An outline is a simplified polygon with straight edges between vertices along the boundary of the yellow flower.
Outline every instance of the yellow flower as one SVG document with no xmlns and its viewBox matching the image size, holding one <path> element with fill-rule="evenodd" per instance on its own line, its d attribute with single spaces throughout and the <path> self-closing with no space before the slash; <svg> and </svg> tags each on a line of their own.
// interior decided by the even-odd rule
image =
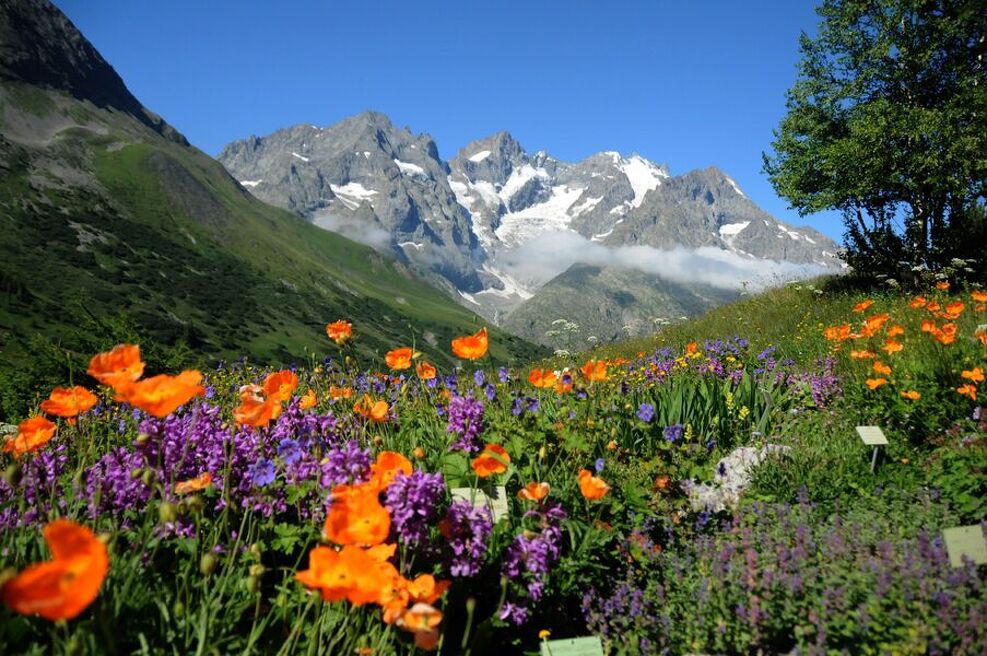
<svg viewBox="0 0 987 656">
<path fill-rule="evenodd" d="M 544 640 L 550 637 L 551 633 L 552 632 L 546 629 L 543 629 L 538 632 L 538 638 Z"/>
</svg>

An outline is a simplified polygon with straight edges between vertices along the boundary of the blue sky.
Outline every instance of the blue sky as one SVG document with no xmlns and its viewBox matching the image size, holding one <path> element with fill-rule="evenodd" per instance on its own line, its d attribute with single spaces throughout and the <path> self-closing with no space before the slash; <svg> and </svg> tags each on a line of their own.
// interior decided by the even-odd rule
<svg viewBox="0 0 987 656">
<path fill-rule="evenodd" d="M 674 2 L 667 0 L 585 2 L 581 0 L 506 2 L 399 1 L 383 2 L 176 0 L 149 3 L 126 0 L 54 0 L 117 70 L 140 101 L 182 131 L 194 145 L 215 156 L 228 141 L 299 123 L 326 125 L 366 109 L 382 110 L 398 125 L 433 135 L 445 159 L 470 141 L 500 130 L 510 131 L 530 152 L 545 150 L 563 160 L 578 160 L 602 149 L 636 153 L 669 165 L 674 175 L 713 164 L 730 174 L 756 203 L 783 220 L 812 226 L 840 242 L 843 227 L 835 212 L 801 218 L 776 195 L 761 170 L 761 159 L 784 112 L 784 93 L 795 79 L 799 31 L 815 32 L 814 2 L 796 0 Z"/>
</svg>

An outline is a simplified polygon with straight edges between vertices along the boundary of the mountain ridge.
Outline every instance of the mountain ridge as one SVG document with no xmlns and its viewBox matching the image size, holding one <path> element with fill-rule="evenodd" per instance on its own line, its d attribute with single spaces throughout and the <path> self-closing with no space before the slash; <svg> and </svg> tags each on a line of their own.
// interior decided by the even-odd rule
<svg viewBox="0 0 987 656">
<path fill-rule="evenodd" d="M 552 238 L 575 244 L 577 252 L 598 247 L 617 253 L 636 247 L 653 249 L 652 259 L 661 259 L 663 251 L 679 247 L 720 249 L 736 260 L 738 275 L 749 275 L 770 262 L 794 263 L 814 272 L 840 269 L 836 244 L 812 229 L 791 227 L 761 210 L 724 171 L 712 166 L 673 176 L 667 164 L 657 164 L 640 155 L 603 151 L 574 162 L 560 160 L 543 151 L 529 153 L 509 131 L 500 131 L 463 145 L 450 160 L 442 160 L 432 136 L 397 128 L 379 111 L 361 113 L 327 127 L 299 126 L 230 143 L 217 157 L 253 195 L 331 229 L 372 228 L 379 245 L 446 280 L 466 305 L 498 323 L 576 260 L 562 259 L 554 269 L 530 278 L 509 263 L 531 250 L 531 257 L 552 258 Z M 376 125 L 375 139 L 367 139 L 363 123 Z M 262 149 L 264 156 L 250 155 Z"/>
</svg>

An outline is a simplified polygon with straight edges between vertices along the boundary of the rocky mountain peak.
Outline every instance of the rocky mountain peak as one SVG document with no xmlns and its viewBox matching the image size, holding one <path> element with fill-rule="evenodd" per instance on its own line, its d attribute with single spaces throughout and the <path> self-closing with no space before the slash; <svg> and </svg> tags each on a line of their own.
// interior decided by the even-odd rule
<svg viewBox="0 0 987 656">
<path fill-rule="evenodd" d="M 131 94 L 118 74 L 66 16 L 48 0 L 1 0 L 0 5 L 0 79 L 28 84 L 47 89 L 65 92 L 80 100 L 88 101 L 101 108 L 115 110 L 128 114 L 167 138 L 187 145 L 187 140 L 159 117 L 148 110 Z"/>
</svg>

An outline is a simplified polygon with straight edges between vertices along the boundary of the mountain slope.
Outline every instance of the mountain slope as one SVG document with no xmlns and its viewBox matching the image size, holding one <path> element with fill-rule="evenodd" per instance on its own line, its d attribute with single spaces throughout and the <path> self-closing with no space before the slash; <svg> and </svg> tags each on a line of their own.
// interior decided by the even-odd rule
<svg viewBox="0 0 987 656">
<path fill-rule="evenodd" d="M 705 284 L 675 282 L 655 275 L 632 269 L 575 264 L 540 288 L 535 295 L 518 306 L 507 318 L 503 326 L 515 334 L 544 345 L 571 351 L 586 349 L 597 343 L 618 341 L 624 338 L 657 332 L 662 326 L 701 314 L 709 308 L 729 302 L 739 297 L 738 291 Z"/>
<path fill-rule="evenodd" d="M 449 339 L 477 328 L 483 321 L 418 278 L 411 269 L 388 257 L 254 199 L 210 157 L 191 147 L 168 125 L 133 103 L 131 95 L 109 87 L 116 75 L 59 11 L 45 1 L 0 2 L 0 48 L 5 62 L 32 59 L 30 70 L 5 64 L 0 70 L 0 230 L 4 236 L 0 272 L 0 368 L 4 373 L 22 371 L 45 343 L 78 373 L 90 348 L 126 335 L 169 345 L 183 345 L 212 356 L 230 358 L 242 356 L 285 362 L 335 352 L 323 333 L 324 323 L 341 317 L 354 321 L 358 348 L 366 355 L 413 342 L 431 358 L 449 364 Z M 491 353 L 500 360 L 535 355 L 537 347 L 493 330 Z M 7 413 L 27 394 L 15 391 L 8 375 L 3 403 Z M 26 35 L 53 35 L 44 51 Z M 79 80 L 75 71 L 90 71 Z"/>
</svg>

